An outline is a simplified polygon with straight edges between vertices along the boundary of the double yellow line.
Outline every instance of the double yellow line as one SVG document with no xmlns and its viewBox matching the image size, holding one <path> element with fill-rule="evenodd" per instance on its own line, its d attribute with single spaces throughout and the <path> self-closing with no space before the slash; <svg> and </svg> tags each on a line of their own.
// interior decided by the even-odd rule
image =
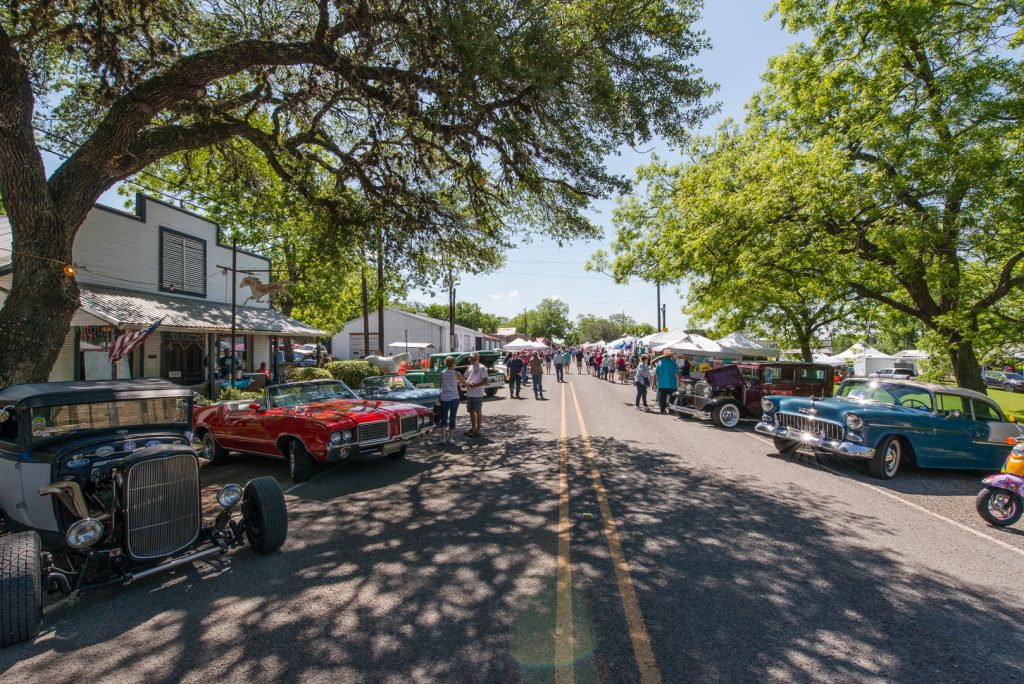
<svg viewBox="0 0 1024 684">
<path fill-rule="evenodd" d="M 573 384 L 567 383 L 562 385 L 561 400 L 559 503 L 558 550 L 556 569 L 555 677 L 557 684 L 572 684 L 574 676 L 573 667 L 573 619 L 570 550 L 571 545 L 569 509 L 569 452 L 567 438 L 565 399 L 565 385 L 570 387 L 582 441 L 603 522 L 604 530 L 641 682 L 648 684 L 660 684 L 661 677 L 625 555 L 624 555 L 599 468 Z"/>
</svg>

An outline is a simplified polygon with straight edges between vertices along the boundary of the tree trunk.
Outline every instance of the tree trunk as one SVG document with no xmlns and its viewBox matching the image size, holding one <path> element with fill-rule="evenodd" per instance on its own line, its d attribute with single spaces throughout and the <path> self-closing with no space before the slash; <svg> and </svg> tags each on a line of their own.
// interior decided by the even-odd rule
<svg viewBox="0 0 1024 684">
<path fill-rule="evenodd" d="M 79 289 L 73 277 L 65 276 L 63 266 L 72 262 L 70 253 L 74 232 L 52 215 L 40 215 L 26 224 L 12 220 L 13 278 L 11 290 L 0 312 L 0 381 L 0 387 L 12 384 L 47 381 L 66 338 L 72 317 L 79 306 Z M 39 311 L 46 311 L 47 315 L 39 316 Z"/>
<path fill-rule="evenodd" d="M 362 312 L 363 320 L 363 336 L 364 340 L 363 349 L 363 353 L 364 357 L 369 355 L 370 351 L 369 310 L 369 298 L 366 273 L 366 264 L 365 249 L 361 248 L 362 263 L 360 267 L 361 283 Z"/>
<path fill-rule="evenodd" d="M 950 356 L 955 376 L 959 386 L 987 394 L 986 386 L 981 377 L 981 368 L 972 341 L 959 339 L 959 335 L 953 335 L 953 341 L 956 346 L 951 349 Z"/>
</svg>

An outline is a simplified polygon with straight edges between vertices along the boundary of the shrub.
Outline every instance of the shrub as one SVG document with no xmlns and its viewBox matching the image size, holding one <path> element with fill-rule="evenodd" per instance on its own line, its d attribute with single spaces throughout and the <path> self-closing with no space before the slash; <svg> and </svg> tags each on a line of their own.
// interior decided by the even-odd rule
<svg viewBox="0 0 1024 684">
<path fill-rule="evenodd" d="M 341 380 L 351 387 L 358 389 L 361 385 L 362 381 L 367 377 L 380 375 L 380 370 L 370 362 L 358 360 L 353 360 L 349 361 L 334 361 L 325 365 L 324 370 L 328 371 L 333 378 Z"/>
<path fill-rule="evenodd" d="M 304 381 L 322 379 L 332 379 L 331 373 L 324 369 L 316 367 L 293 367 L 288 372 L 288 379 L 291 381 Z"/>
<path fill-rule="evenodd" d="M 264 395 L 262 391 L 250 392 L 245 391 L 229 386 L 221 390 L 218 396 L 218 401 L 261 400 Z"/>
</svg>

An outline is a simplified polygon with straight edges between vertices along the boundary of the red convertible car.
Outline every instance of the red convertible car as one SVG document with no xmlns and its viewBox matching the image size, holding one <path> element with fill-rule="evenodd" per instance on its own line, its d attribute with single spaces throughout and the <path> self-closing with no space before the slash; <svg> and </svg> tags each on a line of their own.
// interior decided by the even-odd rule
<svg viewBox="0 0 1024 684">
<path fill-rule="evenodd" d="M 267 386 L 262 401 L 234 401 L 215 404 L 196 410 L 193 417 L 193 427 L 196 435 L 202 442 L 204 454 L 213 466 L 224 463 L 229 450 L 288 459 L 291 479 L 296 482 L 307 480 L 311 475 L 314 461 L 335 462 L 358 454 L 377 453 L 397 458 L 403 457 L 410 442 L 422 438 L 433 429 L 432 411 L 420 405 L 361 399 L 343 382 L 336 380 L 318 380 Z"/>
</svg>

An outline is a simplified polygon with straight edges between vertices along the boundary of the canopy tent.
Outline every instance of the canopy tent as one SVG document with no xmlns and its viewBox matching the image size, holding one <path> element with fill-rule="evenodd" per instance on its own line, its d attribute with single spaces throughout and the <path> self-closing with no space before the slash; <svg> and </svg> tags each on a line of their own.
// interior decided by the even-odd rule
<svg viewBox="0 0 1024 684">
<path fill-rule="evenodd" d="M 677 329 L 671 329 L 666 332 L 660 332 L 649 336 L 644 344 L 651 347 L 652 349 L 669 341 L 680 339 L 686 335 L 685 331 Z"/>
<path fill-rule="evenodd" d="M 747 336 L 741 332 L 735 332 L 716 341 L 724 349 L 726 353 L 742 356 L 765 357 L 778 357 L 780 353 L 780 349 L 774 347 L 764 342 L 759 341 Z"/>
<path fill-rule="evenodd" d="M 722 346 L 713 340 L 697 334 L 685 334 L 678 338 L 665 341 L 665 343 L 653 345 L 654 351 L 659 352 L 670 351 L 674 353 L 687 354 L 699 356 L 722 356 L 725 352 Z"/>
<path fill-rule="evenodd" d="M 855 361 L 859 358 L 883 358 L 881 357 L 893 358 L 888 355 L 874 348 L 862 341 L 856 343 L 846 350 L 833 356 L 836 358 L 849 362 Z"/>
<path fill-rule="evenodd" d="M 907 349 L 895 353 L 894 356 L 897 358 L 911 360 L 923 360 L 929 358 L 929 354 L 923 350 Z"/>
<path fill-rule="evenodd" d="M 517 339 L 504 346 L 502 350 L 507 351 L 518 352 L 525 351 L 538 351 L 547 349 L 547 346 L 541 343 L 523 339 Z"/>
<path fill-rule="evenodd" d="M 844 367 L 848 364 L 846 360 L 826 354 L 816 354 L 812 357 L 814 362 L 829 365 L 835 367 Z"/>
</svg>

